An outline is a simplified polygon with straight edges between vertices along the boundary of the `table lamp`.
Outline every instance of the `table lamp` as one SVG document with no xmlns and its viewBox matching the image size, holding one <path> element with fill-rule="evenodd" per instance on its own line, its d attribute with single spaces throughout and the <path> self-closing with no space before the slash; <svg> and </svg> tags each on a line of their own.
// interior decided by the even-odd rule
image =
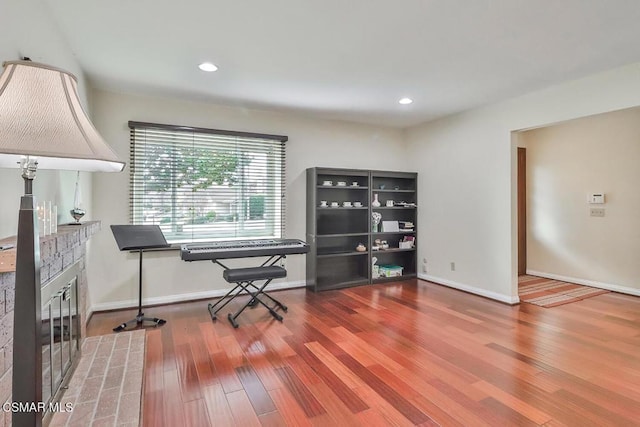
<svg viewBox="0 0 640 427">
<path fill-rule="evenodd" d="M 50 169 L 114 172 L 122 171 L 125 165 L 97 132 L 83 109 L 77 93 L 77 80 L 72 74 L 60 69 L 27 60 L 3 62 L 4 69 L 0 77 L 0 168 L 20 168 L 24 182 L 24 194 L 21 199 L 18 222 L 16 255 L 12 399 L 14 403 L 39 405 L 42 400 L 42 374 L 40 248 L 36 210 L 32 190 L 37 168 Z M 41 426 L 43 413 L 37 411 L 13 412 L 12 426 Z"/>
</svg>

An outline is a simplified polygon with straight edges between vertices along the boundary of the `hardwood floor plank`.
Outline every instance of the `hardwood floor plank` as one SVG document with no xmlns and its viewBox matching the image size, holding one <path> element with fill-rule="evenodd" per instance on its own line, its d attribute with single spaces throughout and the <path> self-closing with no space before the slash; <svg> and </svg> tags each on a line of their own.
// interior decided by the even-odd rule
<svg viewBox="0 0 640 427">
<path fill-rule="evenodd" d="M 260 426 L 259 420 L 244 390 L 239 390 L 234 392 L 233 392 L 226 395 L 232 415 L 233 415 L 235 425 L 244 427 L 247 426 Z M 171 424 L 175 426 L 180 424 Z"/>
<path fill-rule="evenodd" d="M 163 406 L 164 398 L 162 390 L 158 390 L 154 391 L 149 391 L 145 392 L 145 404 L 142 422 L 143 422 L 145 426 L 156 427 L 160 427 L 164 425 L 164 404 Z"/>
<path fill-rule="evenodd" d="M 238 378 L 235 370 L 228 358 L 226 352 L 222 351 L 221 352 L 210 354 L 214 363 L 219 380 L 223 387 L 226 393 L 242 390 L 242 384 Z"/>
<path fill-rule="evenodd" d="M 211 425 L 207 412 L 205 403 L 203 399 L 197 399 L 199 400 L 194 400 L 184 403 L 185 413 L 185 418 L 183 421 L 182 425 L 190 427 L 201 427 Z"/>
<path fill-rule="evenodd" d="M 245 364 L 246 364 L 246 357 L 244 353 L 243 349 L 238 342 L 235 335 L 228 335 L 220 338 L 220 341 L 227 359 L 233 368 L 236 368 Z M 224 325 L 230 327 L 230 325 Z"/>
<path fill-rule="evenodd" d="M 368 402 L 372 410 L 383 420 L 389 425 L 402 427 L 405 426 L 414 426 L 416 423 L 409 420 L 397 409 L 379 394 L 369 387 L 367 386 L 356 389 L 355 392 L 362 400 Z M 369 417 L 367 413 L 364 417 Z"/>
<path fill-rule="evenodd" d="M 298 355 L 314 372 L 314 374 L 330 387 L 333 391 L 347 406 L 354 414 L 368 408 L 367 404 L 360 399 L 348 386 L 323 363 L 308 349 L 303 344 L 297 343 L 293 343 L 293 339 L 289 343 L 296 351 Z"/>
<path fill-rule="evenodd" d="M 508 425 L 520 427 L 528 427 L 526 426 L 534 427 L 539 425 L 512 408 L 492 398 L 488 398 L 481 401 L 482 405 L 490 410 L 492 414 L 501 420 L 499 425 Z"/>
<path fill-rule="evenodd" d="M 183 402 L 188 402 L 194 400 L 200 400 L 202 397 L 200 391 L 200 384 L 199 379 L 190 345 L 187 343 L 185 344 L 180 344 L 175 347 L 176 362 Z"/>
<path fill-rule="evenodd" d="M 285 425 L 286 423 L 284 419 L 277 410 L 269 413 L 258 416 L 259 421 L 263 427 L 280 427 Z"/>
<path fill-rule="evenodd" d="M 202 329 L 198 328 L 189 342 L 199 385 L 203 388 L 219 383 L 218 376 L 212 359 L 210 356 L 206 341 L 202 334 Z"/>
<path fill-rule="evenodd" d="M 365 366 L 371 366 L 380 365 L 391 371 L 398 371 L 404 369 L 403 366 L 380 351 L 373 345 L 362 340 L 358 337 L 354 336 L 353 340 L 345 342 L 339 343 L 339 345 L 345 352 L 353 357 Z"/>
<path fill-rule="evenodd" d="M 426 396 L 420 395 L 411 400 L 414 405 L 425 413 L 427 413 L 437 425 L 451 427 L 466 427 L 467 425 L 457 419 L 444 408 L 437 405 L 433 402 L 429 400 Z"/>
<path fill-rule="evenodd" d="M 352 426 L 357 427 L 361 425 L 357 416 L 359 413 L 353 413 L 349 407 L 331 390 L 327 384 L 323 382 L 319 382 L 311 385 L 309 385 L 309 389 L 318 400 L 321 401 L 323 406 L 327 413 L 313 419 L 314 425 L 320 425 L 321 420 L 331 420 L 331 424 L 323 424 L 328 425 Z"/>
<path fill-rule="evenodd" d="M 227 399 L 221 384 L 215 384 L 215 385 L 204 388 L 202 393 L 209 420 L 209 425 L 213 425 L 221 427 L 233 427 L 235 424 Z"/>
<path fill-rule="evenodd" d="M 497 425 L 504 425 L 506 420 L 502 419 L 499 415 L 483 405 L 482 402 L 486 401 L 488 398 L 479 402 L 468 398 L 461 390 L 437 379 L 430 381 L 430 384 L 442 395 L 446 396 L 458 405 L 459 405 L 459 410 L 462 410 L 485 423 L 496 426 Z"/>
<path fill-rule="evenodd" d="M 590 394 L 590 399 L 567 390 L 560 390 L 553 395 L 565 401 L 576 407 L 579 407 L 593 415 L 594 419 L 599 419 L 602 423 L 609 422 L 615 425 L 631 425 L 637 422 L 640 418 L 639 412 L 640 408 L 630 406 L 628 402 L 624 402 L 621 398 L 625 398 L 619 395 L 598 395 Z"/>
<path fill-rule="evenodd" d="M 311 342 L 304 345 L 318 358 L 318 360 L 322 363 L 336 375 L 349 388 L 354 389 L 365 384 L 360 378 L 348 369 L 332 354 L 317 342 Z"/>
<path fill-rule="evenodd" d="M 313 367 L 311 367 L 303 358 L 296 356 L 292 357 L 288 357 L 285 361 L 287 366 L 291 368 L 302 382 L 308 385 L 323 381 L 317 374 Z"/>
<path fill-rule="evenodd" d="M 438 379 L 454 386 L 465 394 L 469 399 L 476 400 L 484 399 L 488 396 L 470 385 L 478 381 L 478 378 L 472 375 L 448 361 L 442 359 L 419 348 L 414 348 L 407 350 L 398 351 L 391 345 L 386 345 L 385 337 L 379 336 L 374 340 L 380 344 L 380 349 L 390 357 L 401 362 L 405 367 L 405 369 L 393 373 L 400 379 L 410 384 L 417 390 L 424 394 L 432 387 L 427 383 L 433 379 Z"/>
<path fill-rule="evenodd" d="M 158 330 L 153 330 L 146 333 L 146 346 L 147 350 L 145 354 L 145 365 L 144 378 L 145 390 L 151 393 L 156 392 L 162 392 L 164 385 L 163 379 L 164 375 L 163 352 L 161 332 Z"/>
<path fill-rule="evenodd" d="M 185 418 L 185 412 L 184 403 L 181 396 L 180 383 L 177 370 L 164 370 L 163 409 L 163 421 L 164 425 L 181 425 Z"/>
<path fill-rule="evenodd" d="M 267 391 L 251 366 L 246 365 L 236 368 L 235 370 L 246 394 L 253 407 L 254 411 L 257 415 L 262 415 L 277 410 Z"/>
<path fill-rule="evenodd" d="M 474 411 L 474 401 L 464 398 L 457 400 L 455 394 L 447 393 L 448 387 L 440 388 L 437 379 L 427 384 L 429 385 L 424 388 L 424 394 L 413 399 L 416 406 L 429 413 L 436 422 L 441 421 L 441 425 L 449 425 L 449 417 L 454 420 L 451 425 L 459 424 L 465 426 L 494 426 L 495 419 L 491 417 L 488 419 L 484 419 L 483 414 L 479 414 Z M 462 390 L 457 389 L 459 393 Z M 432 412 L 435 407 L 437 409 Z"/>
<path fill-rule="evenodd" d="M 308 427 L 312 425 L 308 418 L 306 413 L 298 403 L 289 390 L 282 388 L 270 390 L 269 393 L 277 408 L 279 413 L 284 421 L 284 425 L 293 426 Z"/>
<path fill-rule="evenodd" d="M 171 371 L 176 369 L 174 347 L 173 339 L 172 334 L 172 330 L 169 326 L 160 328 L 162 341 L 162 347 L 163 363 L 165 370 L 169 370 Z"/>
<path fill-rule="evenodd" d="M 214 326 L 211 321 L 198 323 L 203 344 L 205 345 L 209 354 L 212 354 L 223 350 L 220 344 L 217 336 L 214 330 Z"/>
<path fill-rule="evenodd" d="M 523 401 L 485 381 L 480 381 L 472 385 L 476 388 L 483 391 L 497 401 L 510 408 L 528 419 L 535 424 L 542 425 L 550 421 L 552 418 L 549 414 L 545 413 Z"/>
<path fill-rule="evenodd" d="M 254 325 L 248 325 L 241 331 L 237 331 L 236 337 L 240 346 L 242 347 L 247 361 L 260 379 L 265 389 L 270 390 L 283 386 L 274 370 L 278 367 L 282 367 L 286 364 L 279 355 L 274 351 L 268 338 L 263 334 L 259 328 L 254 327 Z"/>
<path fill-rule="evenodd" d="M 405 417 L 415 424 L 423 423 L 431 419 L 430 417 L 422 412 L 407 400 L 404 394 L 407 390 L 398 390 L 394 389 L 379 378 L 368 369 L 348 355 L 344 354 L 337 357 L 340 361 L 363 380 L 368 386 L 392 405 Z M 409 399 L 414 393 L 409 393 Z"/>
<path fill-rule="evenodd" d="M 282 337 L 282 333 L 277 331 L 275 328 L 266 327 L 260 331 L 264 334 L 265 339 L 269 342 L 272 349 L 277 354 L 279 358 L 284 359 L 290 356 L 295 355 L 295 351 L 284 341 Z"/>
<path fill-rule="evenodd" d="M 295 373 L 290 367 L 283 367 L 276 370 L 282 381 L 303 411 L 304 411 L 309 419 L 327 412 L 324 408 L 309 390 L 295 374 Z"/>
</svg>

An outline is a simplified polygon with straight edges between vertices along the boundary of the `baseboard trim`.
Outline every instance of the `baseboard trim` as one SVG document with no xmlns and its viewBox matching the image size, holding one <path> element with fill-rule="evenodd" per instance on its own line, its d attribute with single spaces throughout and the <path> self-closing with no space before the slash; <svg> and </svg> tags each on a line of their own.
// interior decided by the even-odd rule
<svg viewBox="0 0 640 427">
<path fill-rule="evenodd" d="M 172 295 L 148 298 L 143 298 L 142 302 L 143 306 L 160 305 L 204 299 L 221 297 L 227 294 L 233 287 L 209 291 Z M 92 314 L 97 312 L 132 308 L 136 308 L 138 304 L 138 299 L 126 300 L 95 304 L 91 306 L 90 310 Z M 298 288 L 306 286 L 306 281 L 293 281 L 268 285 L 268 290 L 271 291 Z"/>
<path fill-rule="evenodd" d="M 463 291 L 484 297 L 501 302 L 513 305 L 520 302 L 519 296 L 513 296 L 496 293 L 480 288 L 433 276 L 421 273 L 417 275 L 420 279 L 432 282 Z"/>
<path fill-rule="evenodd" d="M 573 283 L 617 292 L 636 296 L 640 296 L 640 289 L 633 288 L 612 284 L 585 279 L 578 278 L 543 272 L 527 269 L 525 274 L 529 275 L 541 277 L 549 279 Z"/>
</svg>

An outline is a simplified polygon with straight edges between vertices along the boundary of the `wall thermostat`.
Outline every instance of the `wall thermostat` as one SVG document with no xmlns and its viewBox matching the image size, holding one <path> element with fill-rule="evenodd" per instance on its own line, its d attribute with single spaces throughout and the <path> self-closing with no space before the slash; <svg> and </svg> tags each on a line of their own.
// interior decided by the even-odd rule
<svg viewBox="0 0 640 427">
<path fill-rule="evenodd" d="M 589 204 L 604 204 L 605 202 L 605 194 L 603 193 L 591 193 L 588 200 Z"/>
</svg>

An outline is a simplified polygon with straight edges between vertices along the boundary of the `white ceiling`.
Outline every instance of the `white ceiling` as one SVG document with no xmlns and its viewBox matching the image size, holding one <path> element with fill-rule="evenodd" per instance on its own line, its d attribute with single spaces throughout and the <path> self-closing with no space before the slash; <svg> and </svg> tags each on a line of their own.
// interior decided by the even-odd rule
<svg viewBox="0 0 640 427">
<path fill-rule="evenodd" d="M 415 124 L 640 60 L 640 0 L 238 0 L 232 1 L 210 0 L 45 0 L 92 85 L 104 89 L 183 98 L 231 105 L 299 112 L 311 116 L 402 127 Z M 196 67 L 201 61 L 211 61 L 220 67 L 216 73 L 204 73 Z M 406 107 L 396 102 L 406 95 L 415 101 Z"/>
</svg>

